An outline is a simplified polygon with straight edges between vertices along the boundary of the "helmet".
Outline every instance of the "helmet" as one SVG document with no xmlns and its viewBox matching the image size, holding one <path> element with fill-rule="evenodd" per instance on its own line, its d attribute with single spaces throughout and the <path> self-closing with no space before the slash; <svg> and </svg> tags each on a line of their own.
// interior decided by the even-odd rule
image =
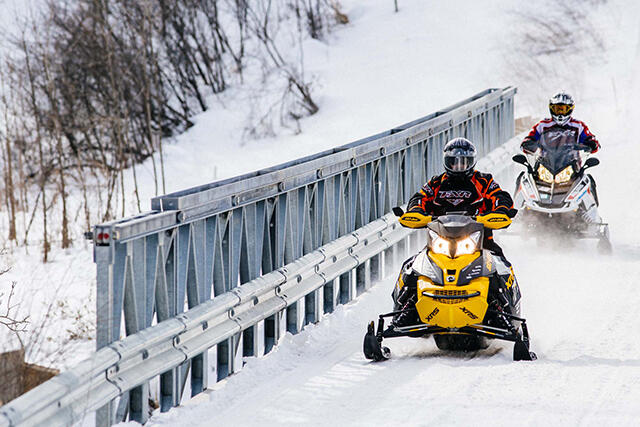
<svg viewBox="0 0 640 427">
<path fill-rule="evenodd" d="M 455 138 L 446 143 L 443 152 L 443 159 L 444 167 L 447 173 L 453 176 L 465 176 L 470 174 L 473 170 L 476 163 L 476 148 L 472 142 L 465 138 Z"/>
<path fill-rule="evenodd" d="M 559 125 L 564 125 L 569 121 L 575 105 L 573 98 L 568 93 L 564 92 L 559 92 L 550 99 L 549 104 L 549 108 L 551 115 L 552 119 Z"/>
</svg>

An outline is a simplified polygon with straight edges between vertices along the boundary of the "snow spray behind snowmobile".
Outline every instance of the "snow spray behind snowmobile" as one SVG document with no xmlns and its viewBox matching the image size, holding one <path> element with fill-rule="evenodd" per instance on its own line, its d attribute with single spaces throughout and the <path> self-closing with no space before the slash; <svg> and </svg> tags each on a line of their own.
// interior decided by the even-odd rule
<svg viewBox="0 0 640 427">
<path fill-rule="evenodd" d="M 575 135 L 569 132 L 542 132 L 537 151 L 527 156 L 520 154 L 513 157 L 514 161 L 525 166 L 527 170 L 520 173 L 516 180 L 516 188 L 514 196 L 514 207 L 520 210 L 520 216 L 526 228 L 525 233 L 530 234 L 544 232 L 560 235 L 565 234 L 581 238 L 598 238 L 598 250 L 606 253 L 611 251 L 608 224 L 604 223 L 598 213 L 598 200 L 595 181 L 591 175 L 585 173 L 585 169 L 598 165 L 600 160 L 592 157 L 587 158 L 589 154 L 584 152 L 589 148 L 575 143 Z"/>
<path fill-rule="evenodd" d="M 380 315 L 376 329 L 373 321 L 369 324 L 364 340 L 363 349 L 365 358 L 380 361 L 390 357 L 390 349 L 381 345 L 384 339 L 395 337 L 424 337 L 433 336 L 437 347 L 444 350 L 473 351 L 487 347 L 489 338 L 514 342 L 513 360 L 536 360 L 536 354 L 529 351 L 529 337 L 525 319 L 520 317 L 520 290 L 512 268 L 507 266 L 500 258 L 482 246 L 486 226 L 494 229 L 507 227 L 510 223 L 479 223 L 471 217 L 459 214 L 447 214 L 433 219 L 415 212 L 403 213 L 401 208 L 394 208 L 394 213 L 399 216 L 402 225 L 409 228 L 425 228 L 427 232 L 427 245 L 416 255 L 404 263 L 394 289 L 395 308 L 393 312 Z M 413 295 L 414 301 L 417 293 L 417 303 L 404 304 L 402 296 Z M 389 327 L 384 326 L 386 317 L 393 319 Z"/>
</svg>

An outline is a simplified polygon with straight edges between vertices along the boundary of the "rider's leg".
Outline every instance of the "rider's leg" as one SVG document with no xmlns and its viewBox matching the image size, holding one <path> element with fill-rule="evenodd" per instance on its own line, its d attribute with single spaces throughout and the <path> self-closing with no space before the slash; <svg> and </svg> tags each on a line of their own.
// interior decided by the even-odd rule
<svg viewBox="0 0 640 427">
<path fill-rule="evenodd" d="M 419 320 L 415 306 L 417 302 L 417 276 L 410 274 L 402 274 L 401 278 L 403 285 L 401 288 L 394 291 L 394 311 L 401 312 L 394 316 L 392 323 L 397 326 L 402 326 L 413 325 L 419 323 Z"/>
<path fill-rule="evenodd" d="M 417 276 L 410 274 L 410 268 L 415 256 L 405 261 L 402 266 L 400 275 L 392 294 L 392 298 L 394 303 L 393 311 L 402 312 L 394 316 L 392 323 L 397 326 L 404 326 L 416 324 L 419 322 L 415 308 L 415 304 L 417 301 Z"/>
</svg>

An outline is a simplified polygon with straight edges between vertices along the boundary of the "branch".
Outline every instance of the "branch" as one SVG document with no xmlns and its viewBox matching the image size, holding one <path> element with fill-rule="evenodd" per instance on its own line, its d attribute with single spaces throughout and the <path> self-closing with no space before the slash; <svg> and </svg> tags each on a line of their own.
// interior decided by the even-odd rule
<svg viewBox="0 0 640 427">
<path fill-rule="evenodd" d="M 0 313 L 0 325 L 4 326 L 14 333 L 25 332 L 27 325 L 29 322 L 29 315 L 22 318 L 18 318 L 14 317 L 19 304 L 12 304 L 12 300 L 15 294 L 16 282 L 12 282 L 10 292 L 6 300 L 6 304 L 3 304 Z M 9 269 L 1 271 L 0 275 L 6 273 Z M 0 293 L 0 299 L 4 296 L 4 293 Z M 0 304 L 3 302 L 0 300 Z"/>
</svg>

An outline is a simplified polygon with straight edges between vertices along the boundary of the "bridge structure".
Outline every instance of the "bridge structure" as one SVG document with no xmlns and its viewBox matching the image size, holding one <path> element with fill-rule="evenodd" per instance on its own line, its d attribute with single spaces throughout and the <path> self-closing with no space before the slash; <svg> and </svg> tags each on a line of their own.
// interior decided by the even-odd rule
<svg viewBox="0 0 640 427">
<path fill-rule="evenodd" d="M 0 427 L 28 425 L 70 425 L 95 411 L 96 426 L 107 426 L 128 419 L 144 423 L 148 420 L 150 391 L 158 395 L 162 412 L 180 404 L 185 393 L 195 396 L 214 383 L 242 369 L 243 357 L 265 355 L 275 347 L 283 333 L 298 333 L 306 324 L 320 322 L 325 314 L 361 295 L 395 266 L 410 248 L 416 250 L 420 236 L 400 227 L 390 209 L 404 204 L 428 178 L 442 170 L 442 147 L 447 140 L 461 135 L 475 141 L 481 158 L 514 137 L 514 87 L 500 89 L 489 89 L 434 113 L 376 135 L 280 165 L 151 199 L 151 212 L 98 225 L 94 229 L 94 258 L 97 268 L 97 351 L 88 359 L 0 408 Z"/>
</svg>

